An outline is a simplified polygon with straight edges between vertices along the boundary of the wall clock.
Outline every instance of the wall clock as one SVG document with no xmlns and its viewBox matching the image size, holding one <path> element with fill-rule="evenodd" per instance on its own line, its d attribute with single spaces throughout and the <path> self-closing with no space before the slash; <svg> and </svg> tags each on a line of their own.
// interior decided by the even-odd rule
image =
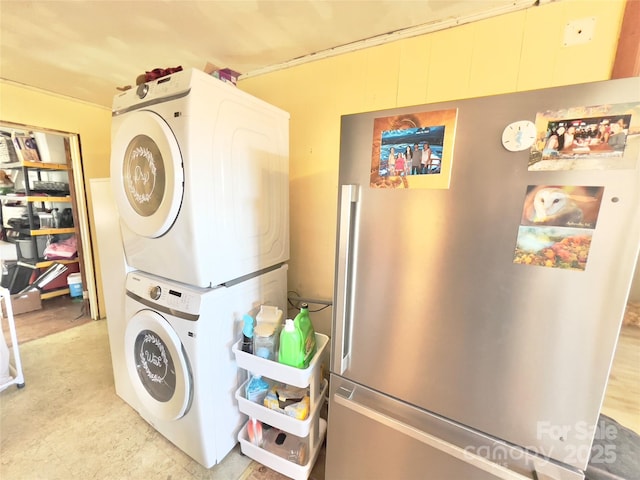
<svg viewBox="0 0 640 480">
<path fill-rule="evenodd" d="M 536 137 L 536 130 L 535 125 L 532 121 L 522 120 L 511 123 L 504 128 L 502 135 L 502 144 L 504 148 L 510 151 L 520 151 L 528 149 L 534 144 Z"/>
</svg>

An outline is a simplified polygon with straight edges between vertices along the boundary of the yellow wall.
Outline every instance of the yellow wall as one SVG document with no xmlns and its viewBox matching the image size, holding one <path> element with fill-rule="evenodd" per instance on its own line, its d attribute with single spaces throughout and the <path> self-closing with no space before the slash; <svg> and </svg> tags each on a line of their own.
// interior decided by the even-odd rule
<svg viewBox="0 0 640 480">
<path fill-rule="evenodd" d="M 408 39 L 241 80 L 239 87 L 291 113 L 290 148 L 291 256 L 288 288 L 307 298 L 332 298 L 333 292 L 340 121 L 340 115 L 382 109 L 610 79 L 625 4 L 624 0 L 564 0 L 526 10 Z M 594 37 L 588 44 L 563 47 L 565 24 L 570 21 L 595 16 L 596 22 Z M 316 328 L 323 333 L 330 333 L 330 316 L 324 316 Z"/>
<path fill-rule="evenodd" d="M 79 134 L 84 162 L 85 176 L 90 177 L 109 176 L 110 134 L 111 109 L 79 101 L 11 83 L 0 82 L 0 120 L 27 125 Z"/>
<path fill-rule="evenodd" d="M 333 294 L 335 233 L 340 123 L 340 115 L 387 108 L 519 91 L 609 79 L 625 4 L 625 0 L 564 0 L 510 14 L 302 65 L 240 81 L 239 87 L 291 113 L 290 145 L 291 256 L 288 288 L 305 297 L 330 299 Z M 85 169 L 85 179 L 109 176 L 110 113 L 107 109 L 0 82 L 0 120 L 80 133 Z M 568 47 L 562 46 L 566 22 L 593 16 L 596 20 L 594 36 L 589 43 Z M 329 317 L 324 315 L 316 330 L 327 334 L 330 330 Z"/>
<path fill-rule="evenodd" d="M 111 109 L 94 105 L 7 82 L 0 81 L 0 120 L 13 123 L 79 134 L 82 154 L 86 189 L 88 198 L 88 205 L 91 205 L 90 192 L 88 188 L 88 178 L 109 177 Z M 98 269 L 97 274 L 100 316 L 104 317 L 105 313 L 100 274 Z M 89 206 L 90 224 L 93 229 L 93 214 Z M 92 241 L 94 253 L 96 249 L 94 240 Z M 100 258 L 95 258 L 97 263 Z"/>
</svg>

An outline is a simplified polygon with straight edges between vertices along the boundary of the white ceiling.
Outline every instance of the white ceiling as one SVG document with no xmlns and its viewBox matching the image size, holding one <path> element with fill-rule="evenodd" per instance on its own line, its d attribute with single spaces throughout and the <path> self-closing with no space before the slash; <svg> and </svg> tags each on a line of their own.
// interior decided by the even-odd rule
<svg viewBox="0 0 640 480">
<path fill-rule="evenodd" d="M 207 62 L 230 68 L 246 75 L 253 75 L 306 59 L 308 55 L 340 47 L 337 51 L 371 45 L 386 39 L 413 35 L 531 6 L 536 0 L 217 0 L 200 1 L 180 0 L 127 1 L 117 0 L 39 0 L 0 0 L 0 78 L 109 107 L 118 87 L 135 84 L 137 76 L 155 68 L 182 67 L 203 69 Z"/>
</svg>

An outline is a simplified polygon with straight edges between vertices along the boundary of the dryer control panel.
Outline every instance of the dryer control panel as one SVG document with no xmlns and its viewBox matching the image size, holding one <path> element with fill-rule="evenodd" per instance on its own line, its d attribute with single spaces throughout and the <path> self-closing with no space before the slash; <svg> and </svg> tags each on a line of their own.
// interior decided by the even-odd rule
<svg viewBox="0 0 640 480">
<path fill-rule="evenodd" d="M 139 107 L 150 102 L 166 100 L 170 97 L 179 96 L 188 92 L 190 88 L 192 71 L 188 69 L 145 83 L 116 95 L 113 100 L 112 111 L 117 114 L 124 110 L 134 107 Z"/>
</svg>

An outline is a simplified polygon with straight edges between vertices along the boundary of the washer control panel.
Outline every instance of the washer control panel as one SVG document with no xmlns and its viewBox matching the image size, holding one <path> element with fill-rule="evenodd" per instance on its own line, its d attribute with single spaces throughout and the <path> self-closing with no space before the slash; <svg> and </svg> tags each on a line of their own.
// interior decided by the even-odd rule
<svg viewBox="0 0 640 480">
<path fill-rule="evenodd" d="M 175 282 L 170 282 L 164 279 L 148 274 L 144 274 L 140 272 L 131 272 L 127 275 L 126 284 L 127 291 L 138 297 L 146 304 L 159 307 L 184 313 L 195 314 L 199 313 L 202 295 L 208 291 L 208 289 L 200 289 Z"/>
</svg>

